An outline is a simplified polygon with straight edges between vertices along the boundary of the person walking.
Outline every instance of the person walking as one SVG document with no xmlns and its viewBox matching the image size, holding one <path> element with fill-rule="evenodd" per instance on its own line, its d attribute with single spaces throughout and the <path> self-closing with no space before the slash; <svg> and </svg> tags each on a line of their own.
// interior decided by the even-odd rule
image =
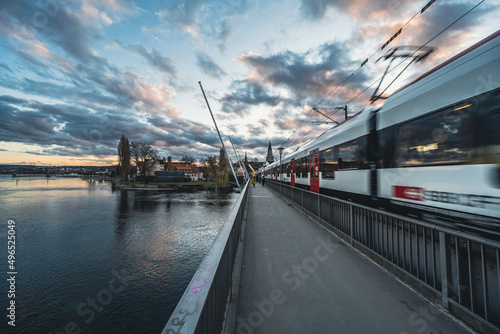
<svg viewBox="0 0 500 334">
<path fill-rule="evenodd" d="M 254 187 L 255 187 L 256 181 L 255 176 L 253 176 L 251 180 L 251 182 L 253 186 Z"/>
</svg>

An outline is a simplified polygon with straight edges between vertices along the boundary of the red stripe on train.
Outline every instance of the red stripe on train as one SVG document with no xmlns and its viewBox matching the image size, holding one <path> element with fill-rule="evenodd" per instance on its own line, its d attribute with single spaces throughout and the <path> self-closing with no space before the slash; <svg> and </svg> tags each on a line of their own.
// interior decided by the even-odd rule
<svg viewBox="0 0 500 334">
<path fill-rule="evenodd" d="M 411 200 L 420 201 L 424 201 L 425 199 L 425 189 L 423 188 L 416 187 L 396 186 L 392 186 L 392 196 L 394 197 Z"/>
</svg>

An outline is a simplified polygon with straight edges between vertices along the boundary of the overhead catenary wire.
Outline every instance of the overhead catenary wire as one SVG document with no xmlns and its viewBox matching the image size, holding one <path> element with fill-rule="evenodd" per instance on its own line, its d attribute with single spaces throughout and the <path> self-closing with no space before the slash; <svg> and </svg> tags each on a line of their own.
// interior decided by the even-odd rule
<svg viewBox="0 0 500 334">
<path fill-rule="evenodd" d="M 415 50 L 410 56 L 410 57 L 420 50 L 439 36 L 460 20 L 467 15 L 473 10 L 483 3 L 486 0 L 482 0 L 469 10 L 450 24 L 429 40 L 424 44 Z M 364 92 L 370 88 L 376 83 L 381 80 L 382 80 L 383 77 L 379 77 L 379 78 L 367 87 L 361 92 L 349 101 L 347 104 L 351 103 L 364 93 Z M 386 73 L 388 73 L 392 72 L 394 70 L 405 62 L 404 58 L 401 62 L 400 62 L 393 68 Z M 390 87 L 397 77 L 379 94 L 381 95 Z"/>
<path fill-rule="evenodd" d="M 355 73 L 361 69 L 365 64 L 379 52 L 385 48 L 391 42 L 398 36 L 400 35 L 403 29 L 404 28 L 412 21 L 413 21 L 418 14 L 422 14 L 431 4 L 435 2 L 435 0 L 431 0 L 419 11 L 418 11 L 408 20 L 406 22 L 387 42 L 382 45 L 382 47 L 376 49 L 369 57 L 364 60 L 361 64 L 351 75 L 346 78 L 336 90 L 336 93 L 342 88 L 349 79 L 353 77 Z M 315 105 L 316 108 L 325 98 L 323 98 L 320 102 Z M 336 94 L 335 94 L 327 101 L 331 101 Z M 329 94 L 328 93 L 327 98 Z"/>
<path fill-rule="evenodd" d="M 365 65 L 367 61 L 371 58 L 378 52 L 384 48 L 388 43 L 386 42 L 383 47 L 378 49 L 369 57 L 352 73 L 342 81 L 341 85 L 335 88 L 317 103 L 315 104 L 314 108 L 316 108 L 324 101 L 334 92 L 336 93 L 327 101 L 327 105 L 333 98 L 338 92 L 353 75 Z M 414 51 L 411 55 L 413 55 L 424 47 L 438 37 L 455 24 L 467 15 L 484 2 L 484 0 L 482 0 L 466 12 L 429 40 L 424 44 Z M 381 80 L 382 80 L 383 76 L 381 76 L 348 102 L 347 101 L 346 106 L 355 100 L 364 93 L 375 84 Z M 400 30 L 410 23 L 419 13 L 421 14 L 436 0 L 431 0 L 418 12 L 410 19 L 406 22 Z M 288 139 L 283 142 L 281 146 L 283 147 L 286 142 L 292 137 L 303 124 L 302 124 L 296 129 L 295 129 Z M 322 124 L 319 124 L 310 131 L 301 137 L 291 144 L 292 145 L 299 140 L 305 137 L 315 129 Z M 388 74 L 400 66 L 406 60 L 403 60 L 393 68 L 387 72 Z M 396 80 L 394 80 L 382 91 L 382 95 L 390 86 Z M 334 115 L 338 110 L 330 114 L 330 117 Z M 394 39 L 390 39 L 388 42 L 392 41 Z M 310 110 L 306 116 L 310 114 Z"/>
<path fill-rule="evenodd" d="M 397 37 L 401 34 L 402 30 L 419 14 L 423 14 L 426 9 L 436 1 L 434 0 L 430 0 L 422 9 L 417 12 L 394 34 L 382 47 L 378 48 L 367 58 L 363 61 L 361 65 L 341 82 L 340 85 L 333 89 L 324 97 L 311 108 L 308 112 L 305 117 L 307 119 L 314 108 L 316 108 L 331 95 L 333 95 L 328 99 L 327 104 L 335 97 L 340 90 L 366 63 L 380 51 Z M 291 138 L 305 123 L 303 120 L 301 123 L 291 134 L 280 146 L 283 147 Z M 338 110 L 331 113 L 330 117 L 334 115 Z M 367 88 L 363 92 L 367 90 L 371 85 Z M 304 137 L 303 135 L 300 139 Z"/>
</svg>

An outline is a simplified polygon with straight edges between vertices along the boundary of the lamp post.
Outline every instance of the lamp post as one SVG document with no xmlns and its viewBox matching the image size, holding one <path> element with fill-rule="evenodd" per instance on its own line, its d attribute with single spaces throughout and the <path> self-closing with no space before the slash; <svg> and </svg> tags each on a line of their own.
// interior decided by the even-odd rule
<svg viewBox="0 0 500 334">
<path fill-rule="evenodd" d="M 281 191 L 282 175 L 282 153 L 284 149 L 283 147 L 279 147 L 278 149 L 280 156 L 280 170 L 279 168 L 280 172 L 280 193 L 281 195 Z"/>
</svg>

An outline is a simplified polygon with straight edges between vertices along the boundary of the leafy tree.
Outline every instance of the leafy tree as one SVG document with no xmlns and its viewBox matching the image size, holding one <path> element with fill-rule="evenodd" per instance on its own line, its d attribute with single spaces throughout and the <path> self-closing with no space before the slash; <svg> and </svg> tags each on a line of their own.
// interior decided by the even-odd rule
<svg viewBox="0 0 500 334">
<path fill-rule="evenodd" d="M 130 146 L 131 150 L 131 154 L 133 159 L 137 166 L 139 172 L 142 177 L 146 177 L 146 176 L 152 169 L 155 163 L 158 158 L 158 153 L 157 149 L 153 148 L 148 144 L 140 142 L 132 142 Z"/>
<path fill-rule="evenodd" d="M 122 181 L 128 181 L 128 176 L 130 171 L 131 163 L 131 154 L 129 140 L 123 134 L 118 145 L 118 169 L 121 175 Z"/>
<path fill-rule="evenodd" d="M 195 159 L 193 157 L 189 156 L 183 156 L 180 161 L 188 164 L 191 164 L 195 162 Z"/>
<path fill-rule="evenodd" d="M 226 157 L 224 150 L 221 147 L 219 157 L 219 164 L 217 169 L 216 182 L 217 186 L 222 187 L 226 187 L 229 185 L 229 181 L 230 169 L 229 162 Z"/>
</svg>

